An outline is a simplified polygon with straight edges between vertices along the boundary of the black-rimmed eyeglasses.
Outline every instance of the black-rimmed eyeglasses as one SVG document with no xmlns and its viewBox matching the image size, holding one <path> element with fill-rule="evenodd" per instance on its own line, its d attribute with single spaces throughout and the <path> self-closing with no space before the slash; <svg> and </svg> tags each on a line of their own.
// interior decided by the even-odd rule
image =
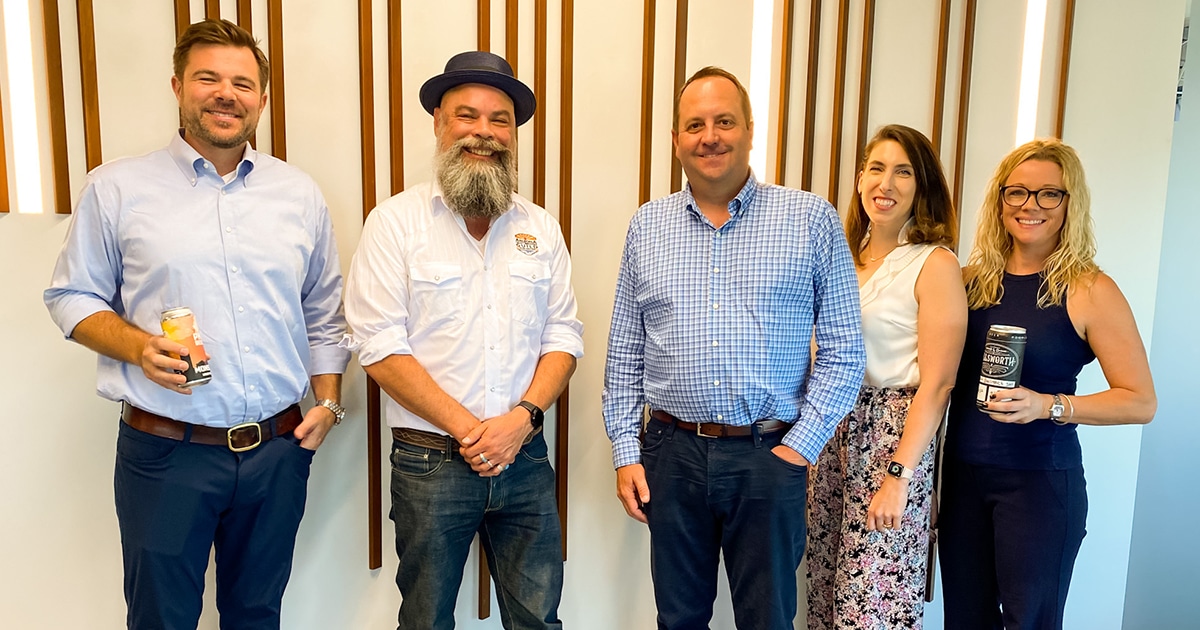
<svg viewBox="0 0 1200 630">
<path fill-rule="evenodd" d="M 1063 190 L 1054 188 L 1044 188 L 1032 191 L 1023 186 L 1015 185 L 1013 186 L 1001 186 L 1000 191 L 1001 197 L 1005 204 L 1014 207 L 1021 207 L 1025 204 L 1032 195 L 1040 208 L 1047 210 L 1058 208 L 1069 193 Z"/>
</svg>

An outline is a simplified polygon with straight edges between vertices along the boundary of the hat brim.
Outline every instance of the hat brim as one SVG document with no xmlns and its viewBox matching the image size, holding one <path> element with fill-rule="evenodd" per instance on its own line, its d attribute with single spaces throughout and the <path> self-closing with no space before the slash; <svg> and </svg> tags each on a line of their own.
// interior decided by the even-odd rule
<svg viewBox="0 0 1200 630">
<path fill-rule="evenodd" d="M 431 114 L 441 105 L 442 97 L 448 90 L 461 85 L 474 83 L 486 85 L 501 90 L 513 101 L 517 127 L 530 120 L 536 109 L 536 99 L 532 91 L 523 83 L 516 79 L 497 72 L 485 70 L 458 70 L 446 72 L 433 77 L 424 83 L 419 92 L 420 101 L 425 110 Z"/>
</svg>

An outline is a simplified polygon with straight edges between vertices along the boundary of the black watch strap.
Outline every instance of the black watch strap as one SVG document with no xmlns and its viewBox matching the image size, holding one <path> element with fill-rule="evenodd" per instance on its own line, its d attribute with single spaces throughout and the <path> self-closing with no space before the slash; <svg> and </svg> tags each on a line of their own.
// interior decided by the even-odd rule
<svg viewBox="0 0 1200 630">
<path fill-rule="evenodd" d="M 543 427 L 545 418 L 543 410 L 536 405 L 526 400 L 523 400 L 517 405 L 529 411 L 531 423 L 535 431 Z"/>
</svg>

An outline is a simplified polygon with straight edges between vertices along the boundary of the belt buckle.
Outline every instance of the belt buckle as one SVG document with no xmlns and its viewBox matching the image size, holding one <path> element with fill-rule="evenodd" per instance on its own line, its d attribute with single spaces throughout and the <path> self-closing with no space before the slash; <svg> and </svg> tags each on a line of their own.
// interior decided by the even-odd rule
<svg viewBox="0 0 1200 630">
<path fill-rule="evenodd" d="M 702 428 L 703 430 L 704 423 L 696 423 L 696 432 L 697 436 L 710 439 L 716 439 L 720 437 L 719 435 L 711 435 L 703 433 Z"/>
<path fill-rule="evenodd" d="M 257 448 L 262 442 L 262 428 L 260 424 L 256 422 L 246 422 L 227 429 L 227 444 L 229 449 L 233 452 L 242 452 L 251 450 Z M 240 435 L 245 433 L 253 427 L 254 440 L 251 444 L 243 446 L 235 445 L 241 441 Z M 235 433 L 239 436 L 235 438 Z"/>
</svg>

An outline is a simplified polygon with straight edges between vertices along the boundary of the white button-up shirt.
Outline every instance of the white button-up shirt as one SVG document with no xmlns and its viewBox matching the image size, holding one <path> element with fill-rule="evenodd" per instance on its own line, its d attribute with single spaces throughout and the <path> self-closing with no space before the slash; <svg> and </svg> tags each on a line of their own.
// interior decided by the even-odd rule
<svg viewBox="0 0 1200 630">
<path fill-rule="evenodd" d="M 583 356 L 582 329 L 570 280 L 571 265 L 559 225 L 545 210 L 514 193 L 511 209 L 493 222 L 482 245 L 469 234 L 463 218 L 445 205 L 439 186 L 426 182 L 384 201 L 370 213 L 348 275 L 345 298 L 349 345 L 359 353 L 359 362 L 366 367 L 394 354 L 412 355 L 443 390 L 481 420 L 513 410 L 529 387 L 540 356 L 556 351 Z M 445 433 L 409 411 L 388 397 L 384 409 L 388 425 Z"/>
</svg>

